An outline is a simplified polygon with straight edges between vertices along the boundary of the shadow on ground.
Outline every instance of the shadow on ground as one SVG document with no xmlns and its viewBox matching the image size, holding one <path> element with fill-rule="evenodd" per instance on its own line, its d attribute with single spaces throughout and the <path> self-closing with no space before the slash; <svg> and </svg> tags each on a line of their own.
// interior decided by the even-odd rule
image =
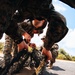
<svg viewBox="0 0 75 75">
<path fill-rule="evenodd" d="M 47 71 L 45 71 L 41 74 L 39 75 L 57 75 L 59 74 L 55 74 Z"/>
<path fill-rule="evenodd" d="M 57 75 L 59 74 L 53 73 L 52 72 L 53 70 L 58 71 L 65 71 L 65 70 L 58 66 L 53 66 L 53 68 L 51 69 L 44 69 L 42 73 L 42 74 L 39 75 Z"/>
<path fill-rule="evenodd" d="M 52 70 L 60 71 L 58 70 L 62 71 L 66 71 L 65 70 L 58 66 L 53 66 Z"/>
<path fill-rule="evenodd" d="M 26 68 L 25 68 L 19 73 L 15 75 L 33 75 L 34 71 L 32 70 L 30 70 Z M 38 75 L 59 75 L 57 74 L 51 73 L 49 68 L 49 70 L 44 69 L 42 73 Z"/>
</svg>

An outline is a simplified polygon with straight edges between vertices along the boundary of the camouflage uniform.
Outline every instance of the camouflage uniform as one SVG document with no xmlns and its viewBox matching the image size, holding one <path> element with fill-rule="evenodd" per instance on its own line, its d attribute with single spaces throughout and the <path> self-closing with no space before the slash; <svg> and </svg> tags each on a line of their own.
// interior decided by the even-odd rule
<svg viewBox="0 0 75 75">
<path fill-rule="evenodd" d="M 4 32 L 12 38 L 16 43 L 20 43 L 23 39 L 22 40 L 22 35 L 18 33 L 18 26 L 16 22 L 12 20 L 12 15 L 14 14 L 16 6 L 15 9 L 13 3 L 12 5 L 12 0 L 11 2 L 8 0 L 0 0 L 0 39 L 1 39 Z M 10 57 L 11 58 L 10 52 L 8 52 L 12 50 L 9 50 L 8 49 L 10 49 L 11 43 L 7 38 L 6 36 L 7 41 L 6 39 L 5 48 L 3 48 L 7 51 L 3 53 L 5 53 L 5 57 L 8 53 L 9 58 L 8 57 L 5 59 L 9 60 Z M 10 43 L 7 45 L 6 44 L 6 43 Z M 7 47 L 7 48 L 6 50 L 6 45 Z"/>
<path fill-rule="evenodd" d="M 24 3 L 26 3 L 26 0 L 23 0 L 22 4 L 20 5 L 20 9 L 22 6 L 22 9 L 18 11 L 21 13 L 22 12 L 23 17 L 29 17 L 31 19 L 35 19 L 35 18 L 39 20 L 43 19 L 47 19 L 48 23 L 49 22 L 47 30 L 46 35 L 44 46 L 47 50 L 50 50 L 53 44 L 58 42 L 64 38 L 68 31 L 68 29 L 66 25 L 66 20 L 64 16 L 56 11 L 55 10 L 53 5 L 52 4 L 52 0 L 39 0 L 41 1 L 37 0 L 33 1 L 34 0 L 29 0 L 29 1 L 28 3 L 27 1 L 28 5 L 24 5 Z M 25 14 L 28 13 L 28 15 Z"/>
<path fill-rule="evenodd" d="M 18 30 L 18 26 L 16 22 L 12 19 L 12 17 L 16 9 L 15 10 L 16 6 L 15 8 L 13 1 L 7 0 L 1 0 L 0 3 L 0 39 L 1 39 L 4 32 L 12 38 L 16 43 L 20 43 L 22 40 L 23 42 L 22 35 L 18 33 L 19 31 Z"/>
<path fill-rule="evenodd" d="M 1 0 L 0 3 L 1 7 L 0 5 L 0 17 L 1 15 L 0 20 L 1 21 L 0 24 L 1 22 L 0 26 L 1 30 L 0 33 L 1 31 L 0 37 L 3 32 L 4 32 L 8 35 L 13 39 L 14 39 L 15 42 L 19 43 L 18 40 L 19 42 L 21 38 L 22 41 L 21 37 L 22 36 L 17 34 L 19 34 L 18 31 L 16 31 L 18 28 L 16 22 L 17 21 L 22 21 L 27 18 L 31 19 L 35 19 L 36 18 L 40 20 L 41 19 L 42 19 L 46 18 L 49 23 L 48 25 L 48 29 L 46 34 L 46 38 L 45 41 L 46 39 L 45 45 L 44 43 L 45 48 L 50 49 L 52 45 L 56 42 L 60 41 L 66 34 L 68 30 L 68 28 L 66 26 L 66 21 L 63 15 L 62 15 L 54 10 L 54 8 L 52 4 L 52 0 L 39 0 L 41 1 L 37 0 L 33 1 L 35 0 L 21 0 L 23 1 L 19 0 L 12 0 L 14 1 L 10 0 Z M 20 14 L 21 15 L 17 16 L 17 18 L 13 19 L 15 18 L 11 18 L 13 17 L 13 12 L 14 14 L 15 10 L 18 10 Z M 14 34 L 12 33 L 15 32 Z M 8 29 L 9 27 L 9 31 Z"/>
<path fill-rule="evenodd" d="M 11 53 L 13 50 L 13 54 L 15 57 L 18 51 L 17 46 L 17 44 L 7 35 L 5 35 L 5 41 L 4 52 L 3 50 L 4 55 L 5 65 L 6 65 L 10 62 L 12 57 Z M 24 32 L 26 31 L 27 32 L 33 37 L 33 35 L 32 31 L 34 28 L 30 21 L 28 22 L 22 22 L 18 24 L 20 28 L 21 26 L 25 31 L 23 31 L 24 30 L 20 29 L 22 34 L 24 34 Z"/>
<path fill-rule="evenodd" d="M 50 50 L 52 55 L 52 59 L 50 60 L 50 64 L 48 65 L 51 69 L 54 62 L 55 64 L 55 59 L 57 58 L 58 54 L 58 48 L 59 48 L 58 44 L 55 43 L 51 48 Z M 41 39 L 44 43 L 45 39 L 45 36 L 42 38 Z M 49 63 L 49 62 L 48 61 L 48 63 Z"/>
<path fill-rule="evenodd" d="M 40 18 L 41 16 L 41 19 L 46 18 L 49 23 L 48 25 L 48 29 L 47 29 L 45 41 L 44 46 L 47 50 L 51 50 L 50 49 L 54 43 L 58 42 L 65 36 L 68 31 L 68 28 L 66 26 L 66 21 L 64 17 L 59 13 L 55 11 L 53 6 L 52 4 L 52 0 L 39 0 L 41 1 L 37 0 L 21 0 L 23 1 L 19 0 L 0 0 L 0 37 L 1 39 L 2 35 L 4 32 L 12 38 L 16 43 L 20 43 L 22 40 L 22 33 L 20 32 L 21 30 L 20 26 L 17 25 L 17 21 L 18 22 L 22 21 L 27 18 L 30 19 L 35 19 L 35 18 L 40 20 Z M 15 10 L 18 10 L 19 12 L 18 16 L 15 17 L 13 14 L 14 14 Z M 24 30 L 22 29 L 22 31 L 26 31 Z"/>
<path fill-rule="evenodd" d="M 59 48 L 58 44 L 55 43 L 52 47 L 51 50 L 52 55 L 52 59 L 50 61 L 50 66 L 49 64 L 50 68 L 52 68 L 53 64 L 54 62 L 55 64 L 55 61 L 58 55 L 58 48 Z"/>
<path fill-rule="evenodd" d="M 17 26 L 17 22 L 20 22 L 27 18 L 30 19 L 35 19 L 35 18 L 39 20 L 44 19 L 44 18 L 47 19 L 48 23 L 49 21 L 48 28 L 46 34 L 46 36 L 44 46 L 47 50 L 51 50 L 50 49 L 54 43 L 58 42 L 67 34 L 68 30 L 67 26 L 66 25 L 66 21 L 64 17 L 64 16 L 57 12 L 55 10 L 52 4 L 52 0 L 39 0 L 41 1 L 37 0 L 0 0 L 0 37 L 1 39 L 2 35 L 4 32 L 8 35 L 17 43 L 19 43 L 23 40 L 21 36 L 22 36 L 22 33 L 18 31 L 21 29 Z M 15 11 L 16 10 L 20 11 L 19 12 L 18 16 L 14 17 L 16 16 L 13 16 L 13 15 Z"/>
<path fill-rule="evenodd" d="M 13 42 L 13 40 L 7 35 L 5 35 L 5 43 L 3 52 L 4 54 L 5 65 L 7 65 L 11 60 L 12 56 L 11 52 L 13 52 L 13 56 L 16 56 L 18 49 L 17 48 L 17 44 Z"/>
</svg>

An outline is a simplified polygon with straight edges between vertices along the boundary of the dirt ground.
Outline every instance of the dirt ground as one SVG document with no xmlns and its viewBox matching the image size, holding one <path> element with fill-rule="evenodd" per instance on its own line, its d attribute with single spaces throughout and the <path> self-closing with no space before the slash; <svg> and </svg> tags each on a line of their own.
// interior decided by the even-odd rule
<svg viewBox="0 0 75 75">
<path fill-rule="evenodd" d="M 35 71 L 30 69 L 30 68 L 27 67 L 23 69 L 20 73 L 14 75 L 32 75 L 34 72 Z"/>
</svg>

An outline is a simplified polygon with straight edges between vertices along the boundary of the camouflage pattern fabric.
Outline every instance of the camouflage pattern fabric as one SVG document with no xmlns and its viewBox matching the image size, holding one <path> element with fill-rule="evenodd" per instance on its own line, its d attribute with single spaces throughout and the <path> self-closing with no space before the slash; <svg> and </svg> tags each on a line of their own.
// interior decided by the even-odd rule
<svg viewBox="0 0 75 75">
<path fill-rule="evenodd" d="M 60 41 L 66 34 L 68 30 L 67 26 L 66 25 L 66 21 L 64 17 L 59 13 L 55 11 L 53 5 L 51 4 L 52 0 L 39 0 L 41 1 L 36 0 L 32 2 L 29 2 L 33 0 L 31 0 L 22 0 L 22 4 L 21 2 L 20 6 L 17 6 L 20 8 L 17 8 L 21 14 L 22 16 L 19 17 L 23 19 L 20 20 L 26 19 L 24 18 L 28 18 L 32 16 L 33 18 L 37 18 L 38 20 L 38 17 L 42 17 L 47 19 L 48 23 L 49 21 L 48 28 L 46 33 L 46 37 L 45 41 L 46 40 L 44 44 L 44 46 L 46 49 L 50 49 L 53 44 Z M 14 7 L 18 4 L 17 0 L 13 1 L 9 0 L 11 1 L 7 0 L 1 0 L 0 3 L 0 34 L 1 32 L 0 37 L 1 39 L 2 35 L 4 32 L 8 35 L 16 42 L 20 39 L 23 39 L 21 38 L 22 34 L 20 32 L 19 34 L 19 29 L 17 28 L 19 28 L 16 22 L 15 21 L 17 20 L 12 20 L 12 17 L 11 17 L 14 13 L 16 9 L 16 7 Z M 29 13 L 28 15 L 24 13 Z M 26 5 L 24 4 L 27 3 Z M 39 11 L 40 9 L 40 13 Z M 15 3 L 17 4 L 14 4 Z"/>
<path fill-rule="evenodd" d="M 51 11 L 47 13 L 48 15 L 47 14 L 49 24 L 48 25 L 48 26 L 45 39 L 44 46 L 46 49 L 50 50 L 53 44 L 58 42 L 64 38 L 68 31 L 68 29 L 66 25 L 66 20 L 64 16 L 54 10 L 52 11 Z"/>
<path fill-rule="evenodd" d="M 52 4 L 52 0 L 40 0 L 42 1 L 35 0 L 37 1 L 29 2 L 29 4 L 27 6 L 27 10 L 31 12 L 30 14 L 32 15 L 32 18 L 36 19 L 35 18 L 39 20 L 40 18 L 41 17 L 46 18 L 49 23 L 48 25 L 48 29 L 47 29 L 45 41 L 44 46 L 47 50 L 51 50 L 50 49 L 54 43 L 56 43 L 63 39 L 66 34 L 67 34 L 68 30 L 67 26 L 66 25 L 66 20 L 64 16 L 56 11 L 55 10 L 53 5 Z M 26 8 L 25 11 L 23 13 L 24 17 L 26 15 L 25 12 L 26 12 Z M 39 3 L 39 8 L 38 6 Z M 23 7 L 23 4 L 22 5 Z"/>
<path fill-rule="evenodd" d="M 51 50 L 52 55 L 52 59 L 51 60 L 50 59 L 51 63 L 55 63 L 55 61 L 58 55 L 58 48 L 59 48 L 58 44 L 55 43 L 52 47 Z"/>
<path fill-rule="evenodd" d="M 18 33 L 18 27 L 16 22 L 14 21 L 12 21 L 12 16 L 14 13 L 16 9 L 16 7 L 14 7 L 14 3 L 13 2 L 15 1 L 7 0 L 1 0 L 0 3 L 0 40 L 2 37 L 4 32 L 12 38 L 15 42 L 19 40 L 22 40 L 22 38 L 21 34 Z"/>
<path fill-rule="evenodd" d="M 13 56 L 16 56 L 17 53 L 18 52 L 17 45 L 8 35 L 5 35 L 5 45 L 4 45 L 4 50 L 3 50 L 3 53 L 4 53 L 4 60 L 5 60 L 5 65 L 7 65 L 11 61 L 12 55 L 11 55 L 11 51 L 13 53 Z M 19 32 L 24 33 L 25 31 L 28 32 L 33 37 L 32 31 L 34 28 L 30 22 L 22 22 L 18 24 L 20 29 L 21 28 L 19 31 Z M 23 32 L 22 28 L 23 28 L 24 30 L 26 30 Z M 22 27 L 22 28 L 21 27 Z"/>
<path fill-rule="evenodd" d="M 17 48 L 17 44 L 13 42 L 13 40 L 7 35 L 5 35 L 5 41 L 3 53 L 4 55 L 5 65 L 6 65 L 11 61 L 12 57 L 11 51 L 12 53 L 13 51 L 13 56 L 16 56 L 18 49 Z"/>
<path fill-rule="evenodd" d="M 21 0 L 23 1 L 19 0 L 20 1 L 15 0 L 11 1 L 12 0 L 8 1 L 10 0 L 1 0 L 0 3 L 1 7 L 0 8 L 0 17 L 1 15 L 0 19 L 1 23 L 0 21 L 1 25 L 0 23 L 1 27 L 1 34 L 5 33 L 4 32 L 11 37 L 14 41 L 18 43 L 17 41 L 21 39 L 22 39 L 21 36 L 21 35 L 18 30 L 18 27 L 15 21 L 14 23 L 14 20 L 11 16 L 13 16 L 14 13 L 17 8 L 20 13 L 20 17 L 18 18 L 21 18 L 21 22 L 22 21 L 27 18 L 31 19 L 30 18 L 36 19 L 34 18 L 41 19 L 38 17 L 46 18 L 49 23 L 47 32 L 46 37 L 46 42 L 44 42 L 48 44 L 43 45 L 46 47 L 44 48 L 50 49 L 53 44 L 56 42 L 60 41 L 66 34 L 68 30 L 67 26 L 66 28 L 65 20 L 62 15 L 55 11 L 53 6 L 52 4 L 52 0 L 39 0 L 41 1 L 37 0 L 33 1 L 35 0 Z M 11 17 L 12 18 L 12 22 L 11 19 Z M 0 36 L 1 38 L 2 36 L 2 35 Z M 46 48 L 49 47 L 50 47 L 50 48 Z M 9 27 L 9 31 L 8 29 Z M 14 35 L 13 33 L 14 31 Z M 21 3 L 18 3 L 19 2 Z M 27 14 L 28 13 L 30 14 Z"/>
<path fill-rule="evenodd" d="M 48 26 L 45 39 L 44 47 L 48 50 L 50 50 L 53 44 L 58 42 L 64 38 L 68 31 L 68 29 L 66 25 L 66 20 L 64 16 L 56 11 L 55 10 L 53 5 L 52 4 L 52 0 L 40 0 L 42 1 L 34 0 L 36 1 L 28 0 L 32 2 L 28 2 L 28 6 L 27 4 L 26 9 L 24 3 L 26 2 L 24 1 L 23 1 L 20 8 L 23 7 L 22 11 L 23 9 L 24 11 L 23 12 L 21 11 L 18 12 L 22 12 L 22 13 L 25 18 L 26 14 L 25 14 L 27 10 L 28 13 L 31 12 L 30 15 L 32 16 L 29 16 L 33 19 L 35 19 L 35 18 L 39 20 L 40 18 L 41 17 L 45 19 L 47 19 L 48 23 L 49 23 Z"/>
<path fill-rule="evenodd" d="M 20 32 L 19 34 L 19 29 L 17 28 L 19 28 L 17 24 L 15 19 L 12 18 L 13 15 L 17 8 L 19 11 L 21 16 L 18 18 L 21 18 L 21 21 L 27 18 L 40 19 L 39 17 L 46 18 L 49 23 L 48 25 L 48 29 L 47 29 L 45 41 L 44 46 L 47 50 L 50 50 L 53 44 L 60 41 L 67 33 L 68 31 L 68 29 L 66 25 L 66 21 L 64 17 L 62 17 L 64 16 L 54 10 L 54 8 L 52 4 L 52 0 L 39 0 L 41 1 L 37 0 L 33 1 L 35 0 L 22 0 L 16 1 L 18 0 L 0 0 L 0 34 L 1 32 L 0 37 L 1 39 L 2 35 L 4 32 L 8 35 L 17 43 L 20 43 L 22 41 L 22 36 L 21 38 L 22 34 Z M 19 2 L 21 2 L 19 6 L 19 3 L 17 2 L 21 1 Z M 20 38 L 21 40 L 20 42 L 19 42 Z M 17 4 L 18 6 L 18 7 L 16 6 Z M 28 13 L 30 14 L 25 14 Z"/>
<path fill-rule="evenodd" d="M 23 35 L 25 32 L 26 31 L 32 38 L 34 34 L 31 32 L 34 30 L 34 26 L 32 25 L 31 21 L 26 21 L 24 22 L 18 23 L 19 29 L 19 33 Z M 23 32 L 23 30 L 24 30 L 24 31 Z"/>
</svg>

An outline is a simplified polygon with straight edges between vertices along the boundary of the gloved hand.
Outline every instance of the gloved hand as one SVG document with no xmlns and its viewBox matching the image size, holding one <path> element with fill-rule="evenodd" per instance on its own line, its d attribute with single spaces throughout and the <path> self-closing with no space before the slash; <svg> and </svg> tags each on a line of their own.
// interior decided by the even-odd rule
<svg viewBox="0 0 75 75">
<path fill-rule="evenodd" d="M 52 59 L 52 55 L 50 50 L 45 50 L 47 49 L 43 47 L 42 52 L 43 55 L 47 56 L 47 61 Z"/>
</svg>

